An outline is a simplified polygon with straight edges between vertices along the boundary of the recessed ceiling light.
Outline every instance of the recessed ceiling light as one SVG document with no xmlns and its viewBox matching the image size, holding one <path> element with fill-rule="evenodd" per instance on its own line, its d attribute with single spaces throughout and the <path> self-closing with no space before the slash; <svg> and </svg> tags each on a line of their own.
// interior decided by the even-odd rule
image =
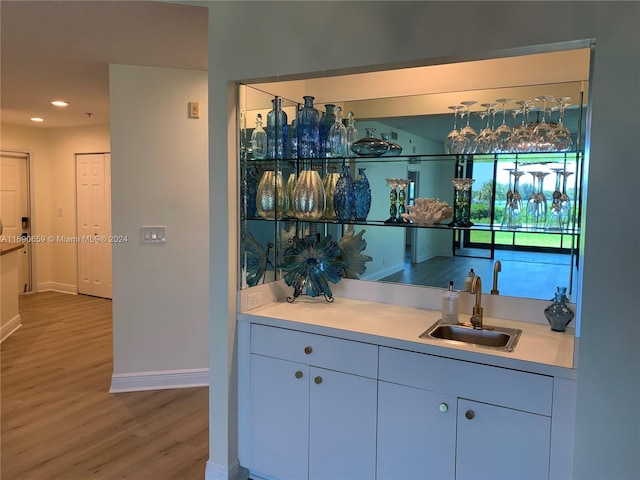
<svg viewBox="0 0 640 480">
<path fill-rule="evenodd" d="M 69 103 L 65 101 L 61 100 L 56 100 L 49 102 L 53 105 L 59 107 L 65 107 L 69 105 Z"/>
<path fill-rule="evenodd" d="M 30 120 L 34 122 L 44 122 L 45 120 L 44 118 L 38 117 L 31 117 Z"/>
</svg>

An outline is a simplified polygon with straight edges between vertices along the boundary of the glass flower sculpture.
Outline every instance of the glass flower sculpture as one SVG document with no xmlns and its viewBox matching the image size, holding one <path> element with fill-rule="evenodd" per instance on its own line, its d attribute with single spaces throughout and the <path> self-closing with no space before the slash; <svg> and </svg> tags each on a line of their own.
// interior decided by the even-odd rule
<svg viewBox="0 0 640 480">
<path fill-rule="evenodd" d="M 241 233 L 241 251 L 245 252 L 243 260 L 243 264 L 246 275 L 246 282 L 249 287 L 257 285 L 265 273 L 267 262 L 267 254 L 262 246 L 252 235 L 248 230 L 243 229 Z"/>
<path fill-rule="evenodd" d="M 365 250 L 367 245 L 366 241 L 362 237 L 366 230 L 362 230 L 355 236 L 353 228 L 349 228 L 344 234 L 339 243 L 340 253 L 339 260 L 346 264 L 343 274 L 344 278 L 359 279 L 360 275 L 364 273 L 366 269 L 365 262 L 374 260 L 370 256 L 360 253 Z"/>
<path fill-rule="evenodd" d="M 286 299 L 291 303 L 305 290 L 307 295 L 316 297 L 322 294 L 327 301 L 334 301 L 328 282 L 336 283 L 341 279 L 343 270 L 348 266 L 337 258 L 340 256 L 340 246 L 328 235 L 323 238 L 318 234 L 310 234 L 301 238 L 293 237 L 292 245 L 285 250 L 280 268 L 286 273 L 284 277 L 286 284 L 294 288 L 293 296 Z"/>
</svg>

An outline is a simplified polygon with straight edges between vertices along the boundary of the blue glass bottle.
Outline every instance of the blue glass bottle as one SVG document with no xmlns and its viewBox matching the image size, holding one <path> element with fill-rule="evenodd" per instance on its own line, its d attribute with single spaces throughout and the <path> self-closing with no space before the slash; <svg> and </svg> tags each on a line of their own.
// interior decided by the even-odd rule
<svg viewBox="0 0 640 480">
<path fill-rule="evenodd" d="M 349 166 L 343 164 L 342 171 L 335 187 L 333 201 L 333 205 L 337 222 L 349 222 L 355 217 L 355 185 L 349 170 Z"/>
<path fill-rule="evenodd" d="M 287 146 L 287 121 L 288 121 L 286 113 L 282 109 L 282 98 L 272 98 L 273 109 L 267 113 L 267 159 L 273 159 L 275 158 L 280 159 L 284 158 Z"/>
<path fill-rule="evenodd" d="M 298 158 L 317 158 L 319 154 L 319 111 L 313 107 L 314 96 L 304 96 L 304 106 L 298 110 L 297 119 Z"/>
<path fill-rule="evenodd" d="M 355 191 L 355 206 L 354 219 L 357 221 L 365 221 L 370 210 L 371 204 L 371 190 L 370 185 L 365 173 L 365 168 L 358 168 L 359 173 L 356 178 L 354 183 Z"/>
<path fill-rule="evenodd" d="M 320 156 L 322 158 L 327 158 L 331 156 L 331 149 L 329 139 L 329 132 L 336 120 L 335 109 L 335 104 L 326 104 L 325 107 L 326 111 L 320 120 L 319 126 Z"/>
</svg>

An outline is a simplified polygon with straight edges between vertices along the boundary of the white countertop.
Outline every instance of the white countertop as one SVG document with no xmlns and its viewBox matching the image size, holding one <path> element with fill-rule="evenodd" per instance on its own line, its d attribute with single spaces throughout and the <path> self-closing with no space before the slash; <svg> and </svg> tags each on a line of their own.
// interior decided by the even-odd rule
<svg viewBox="0 0 640 480">
<path fill-rule="evenodd" d="M 418 336 L 440 319 L 440 311 L 412 307 L 335 297 L 334 303 L 328 303 L 322 297 L 312 298 L 300 296 L 291 304 L 284 301 L 270 303 L 238 315 L 238 320 L 327 335 L 462 360 L 573 379 L 577 378 L 577 371 L 573 369 L 574 341 L 573 328 L 562 333 L 551 331 L 548 325 L 484 317 L 484 324 L 521 329 L 523 332 L 513 352 L 500 351 L 462 343 L 432 338 L 423 339 Z M 467 315 L 461 313 L 460 321 L 468 322 Z"/>
</svg>

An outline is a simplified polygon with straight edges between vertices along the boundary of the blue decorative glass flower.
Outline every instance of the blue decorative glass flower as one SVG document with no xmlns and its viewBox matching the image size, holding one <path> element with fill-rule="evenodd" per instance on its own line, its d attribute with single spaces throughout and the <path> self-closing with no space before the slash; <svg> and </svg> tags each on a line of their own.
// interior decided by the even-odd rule
<svg viewBox="0 0 640 480">
<path fill-rule="evenodd" d="M 265 273 L 267 262 L 267 254 L 262 246 L 252 235 L 247 229 L 243 229 L 241 233 L 241 251 L 246 253 L 242 259 L 243 264 L 246 275 L 246 282 L 249 287 L 257 285 Z"/>
<path fill-rule="evenodd" d="M 349 228 L 344 234 L 339 243 L 340 253 L 339 259 L 346 264 L 343 276 L 346 278 L 359 279 L 361 274 L 365 272 L 366 268 L 365 263 L 368 261 L 372 261 L 372 257 L 360 253 L 365 250 L 367 245 L 366 241 L 362 237 L 366 230 L 362 230 L 355 236 L 353 228 Z"/>
<path fill-rule="evenodd" d="M 343 270 L 348 266 L 339 260 L 340 249 L 337 243 L 328 235 L 323 238 L 318 234 L 311 234 L 301 238 L 293 237 L 291 246 L 285 250 L 280 268 L 286 273 L 284 279 L 286 283 L 294 288 L 293 296 L 286 299 L 292 303 L 303 291 L 306 286 L 306 294 L 312 297 L 316 297 L 322 294 L 328 301 L 332 301 L 333 297 L 328 282 L 336 283 L 341 279 Z"/>
</svg>

